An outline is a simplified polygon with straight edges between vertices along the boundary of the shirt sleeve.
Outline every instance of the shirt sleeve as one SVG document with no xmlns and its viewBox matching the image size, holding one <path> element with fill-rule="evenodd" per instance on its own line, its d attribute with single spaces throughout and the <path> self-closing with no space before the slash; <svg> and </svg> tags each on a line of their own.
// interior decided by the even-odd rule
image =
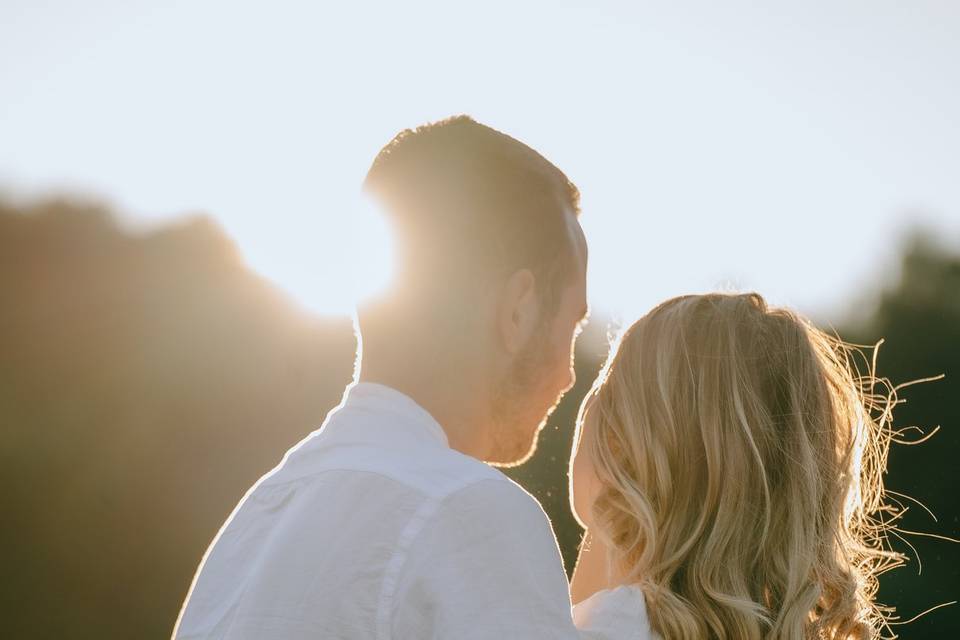
<svg viewBox="0 0 960 640">
<path fill-rule="evenodd" d="M 531 496 L 509 481 L 492 479 L 477 482 L 443 499 L 412 542 L 398 579 L 393 609 L 392 636 L 398 640 L 448 639 L 477 640 L 516 638 L 561 640 L 580 638 L 572 621 L 568 584 L 556 540 L 548 519 L 540 506 Z"/>
</svg>

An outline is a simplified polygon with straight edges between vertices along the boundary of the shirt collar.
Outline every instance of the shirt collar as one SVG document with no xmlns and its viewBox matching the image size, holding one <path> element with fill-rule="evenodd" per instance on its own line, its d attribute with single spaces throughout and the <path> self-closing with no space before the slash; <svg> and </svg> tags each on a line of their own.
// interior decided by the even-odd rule
<svg viewBox="0 0 960 640">
<path fill-rule="evenodd" d="M 371 382 L 354 382 L 345 389 L 342 406 L 347 407 L 354 407 L 387 412 L 406 418 L 411 422 L 424 427 L 429 435 L 448 448 L 449 442 L 446 434 L 442 427 L 430 413 L 409 396 L 387 385 Z"/>
</svg>

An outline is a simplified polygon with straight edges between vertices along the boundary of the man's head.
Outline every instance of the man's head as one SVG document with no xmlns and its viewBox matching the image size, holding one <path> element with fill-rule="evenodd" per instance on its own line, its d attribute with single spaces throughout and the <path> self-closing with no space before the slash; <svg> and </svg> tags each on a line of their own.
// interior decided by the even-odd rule
<svg viewBox="0 0 960 640">
<path fill-rule="evenodd" d="M 388 295 L 360 308 L 359 319 L 366 352 L 369 334 L 380 334 L 382 345 L 401 336 L 425 335 L 436 346 L 429 363 L 413 362 L 410 366 L 434 366 L 443 371 L 459 369 L 477 377 L 475 391 L 486 399 L 488 443 L 480 457 L 504 465 L 522 460 L 532 451 L 539 428 L 564 391 L 573 384 L 572 343 L 586 310 L 586 244 L 578 222 L 580 193 L 564 174 L 533 149 L 464 115 L 399 133 L 376 157 L 363 187 L 384 212 L 394 232 L 397 258 L 395 280 Z"/>
</svg>

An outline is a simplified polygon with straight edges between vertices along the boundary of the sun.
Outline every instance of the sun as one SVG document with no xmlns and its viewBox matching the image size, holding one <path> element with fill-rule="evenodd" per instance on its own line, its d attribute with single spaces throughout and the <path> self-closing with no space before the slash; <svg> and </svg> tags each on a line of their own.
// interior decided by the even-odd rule
<svg viewBox="0 0 960 640">
<path fill-rule="evenodd" d="M 389 282 L 393 269 L 393 249 L 388 225 L 383 215 L 367 197 L 359 196 L 321 213 L 305 213 L 289 217 L 281 225 L 274 219 L 269 228 L 249 229 L 236 234 L 238 243 L 249 267 L 272 282 L 312 313 L 328 316 L 350 316 L 358 302 L 384 288 Z"/>
</svg>

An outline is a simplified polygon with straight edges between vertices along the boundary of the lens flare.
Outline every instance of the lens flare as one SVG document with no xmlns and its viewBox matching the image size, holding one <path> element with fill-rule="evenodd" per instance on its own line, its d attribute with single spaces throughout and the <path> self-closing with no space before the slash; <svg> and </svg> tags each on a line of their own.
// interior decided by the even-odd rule
<svg viewBox="0 0 960 640">
<path fill-rule="evenodd" d="M 311 312 L 323 315 L 350 315 L 358 302 L 384 288 L 392 275 L 393 251 L 388 225 L 382 214 L 368 198 L 357 196 L 345 210 L 331 211 L 324 214 L 304 214 L 286 224 L 274 224 L 274 231 L 259 230 L 254 234 L 237 233 L 237 240 L 250 267 L 275 284 Z"/>
</svg>

